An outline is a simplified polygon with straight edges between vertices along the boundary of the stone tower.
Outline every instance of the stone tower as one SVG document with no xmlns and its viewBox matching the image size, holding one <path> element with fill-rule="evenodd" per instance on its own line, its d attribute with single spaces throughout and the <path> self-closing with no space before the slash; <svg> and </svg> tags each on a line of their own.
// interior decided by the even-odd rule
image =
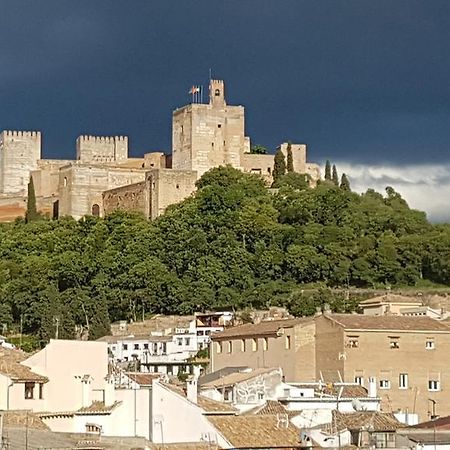
<svg viewBox="0 0 450 450">
<path fill-rule="evenodd" d="M 214 167 L 230 165 L 241 170 L 241 156 L 246 149 L 244 110 L 244 106 L 231 106 L 226 104 L 225 97 L 225 88 L 223 80 L 211 80 L 209 88 L 210 96 L 208 104 L 194 103 L 175 110 L 173 114 L 172 141 L 172 168 L 180 170 L 193 170 L 197 172 L 199 177 L 205 172 Z"/>
<path fill-rule="evenodd" d="M 0 135 L 0 194 L 23 196 L 27 194 L 27 187 L 30 177 L 30 171 L 38 169 L 38 161 L 41 157 L 41 132 L 11 131 L 3 131 Z"/>
</svg>

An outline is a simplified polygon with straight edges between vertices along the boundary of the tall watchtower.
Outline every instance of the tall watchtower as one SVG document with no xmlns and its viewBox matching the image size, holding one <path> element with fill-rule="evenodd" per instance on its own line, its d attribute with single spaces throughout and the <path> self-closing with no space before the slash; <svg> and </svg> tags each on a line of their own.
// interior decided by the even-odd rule
<svg viewBox="0 0 450 450">
<path fill-rule="evenodd" d="M 192 170 L 197 171 L 199 177 L 205 172 L 215 167 L 229 165 L 241 169 L 241 156 L 244 152 L 246 143 L 245 136 L 245 114 L 243 106 L 229 106 L 225 100 L 225 86 L 223 80 L 211 80 L 209 87 L 209 104 L 194 103 L 175 110 L 173 114 L 172 139 L 172 168 L 182 170 Z"/>
<path fill-rule="evenodd" d="M 27 187 L 30 177 L 30 172 L 37 169 L 38 160 L 41 160 L 41 133 L 34 131 L 30 132 L 22 131 L 3 131 L 0 135 L 0 193 L 12 195 L 27 195 Z"/>
</svg>

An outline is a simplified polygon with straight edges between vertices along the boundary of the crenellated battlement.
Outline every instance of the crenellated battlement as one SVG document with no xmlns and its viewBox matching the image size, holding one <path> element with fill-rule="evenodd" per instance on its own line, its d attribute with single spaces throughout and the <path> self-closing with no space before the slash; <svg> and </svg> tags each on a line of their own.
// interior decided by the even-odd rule
<svg viewBox="0 0 450 450">
<path fill-rule="evenodd" d="M 124 143 L 128 142 L 128 137 L 126 136 L 98 136 L 86 135 L 82 135 L 77 138 L 77 142 L 84 143 L 105 143 L 124 142 Z"/>
<path fill-rule="evenodd" d="M 39 131 L 29 131 L 9 130 L 4 130 L 2 133 L 4 136 L 12 138 L 15 137 L 21 138 L 36 139 L 40 139 L 41 137 L 41 132 Z"/>
</svg>

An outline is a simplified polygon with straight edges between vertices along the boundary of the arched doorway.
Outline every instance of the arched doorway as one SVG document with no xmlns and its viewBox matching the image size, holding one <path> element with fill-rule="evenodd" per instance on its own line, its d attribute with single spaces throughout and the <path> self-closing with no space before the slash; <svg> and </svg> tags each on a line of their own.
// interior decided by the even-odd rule
<svg viewBox="0 0 450 450">
<path fill-rule="evenodd" d="M 93 204 L 92 207 L 92 215 L 98 217 L 100 216 L 100 208 L 98 204 Z"/>
</svg>

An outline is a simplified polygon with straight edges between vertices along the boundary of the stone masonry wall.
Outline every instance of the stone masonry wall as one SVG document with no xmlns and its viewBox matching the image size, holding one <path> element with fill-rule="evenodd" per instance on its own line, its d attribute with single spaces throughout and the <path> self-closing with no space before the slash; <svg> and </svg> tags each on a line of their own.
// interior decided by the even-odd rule
<svg viewBox="0 0 450 450">
<path fill-rule="evenodd" d="M 105 215 L 112 213 L 114 211 L 119 209 L 129 211 L 142 212 L 147 218 L 149 215 L 149 201 L 148 192 L 145 182 L 141 182 L 106 191 L 103 194 L 103 207 Z"/>
</svg>

